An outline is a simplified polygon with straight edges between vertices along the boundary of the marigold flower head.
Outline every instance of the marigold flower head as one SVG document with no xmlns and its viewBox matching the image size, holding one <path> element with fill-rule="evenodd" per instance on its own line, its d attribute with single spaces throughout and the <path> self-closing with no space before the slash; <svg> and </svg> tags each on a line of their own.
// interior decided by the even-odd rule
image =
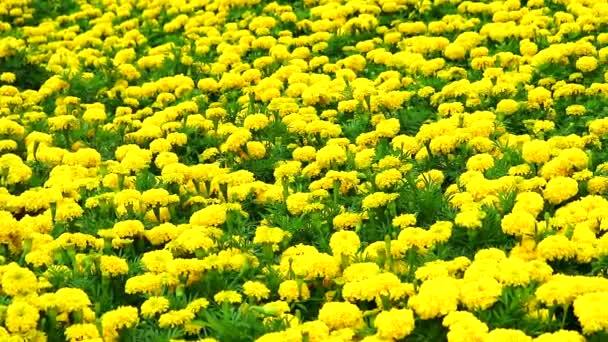
<svg viewBox="0 0 608 342">
<path fill-rule="evenodd" d="M 141 315 L 145 318 L 151 318 L 158 314 L 166 312 L 169 308 L 170 301 L 167 298 L 163 297 L 154 296 L 147 299 L 141 306 Z"/>
<path fill-rule="evenodd" d="M 36 329 L 40 315 L 37 308 L 23 301 L 18 301 L 10 304 L 6 310 L 5 325 L 8 330 L 13 333 L 25 333 Z"/>
<path fill-rule="evenodd" d="M 137 308 L 130 306 L 121 306 L 116 309 L 104 313 L 101 319 L 102 332 L 104 339 L 113 340 L 117 338 L 121 329 L 135 326 L 139 321 Z"/>
<path fill-rule="evenodd" d="M 310 293 L 307 285 L 303 282 L 299 282 L 295 280 L 284 280 L 279 286 L 278 293 L 281 299 L 290 302 L 300 300 L 305 300 L 310 297 Z"/>
<path fill-rule="evenodd" d="M 321 308 L 319 312 L 319 320 L 326 324 L 330 330 L 334 330 L 346 328 L 351 328 L 356 329 L 363 324 L 363 315 L 359 308 L 353 304 L 345 302 L 326 302 Z"/>
<path fill-rule="evenodd" d="M 214 296 L 214 300 L 219 303 L 231 303 L 231 304 L 235 303 L 239 304 L 242 300 L 242 296 L 238 292 L 231 290 L 226 290 L 218 292 Z"/>
<path fill-rule="evenodd" d="M 392 309 L 388 311 L 383 311 L 377 315 L 374 321 L 374 326 L 378 329 L 378 334 L 381 338 L 390 339 L 402 339 L 411 333 L 414 328 L 414 315 L 412 310 L 408 309 Z"/>
<path fill-rule="evenodd" d="M 247 296 L 259 301 L 260 300 L 268 298 L 270 291 L 266 286 L 266 285 L 260 282 L 256 281 L 248 281 L 243 284 L 243 293 Z"/>
</svg>

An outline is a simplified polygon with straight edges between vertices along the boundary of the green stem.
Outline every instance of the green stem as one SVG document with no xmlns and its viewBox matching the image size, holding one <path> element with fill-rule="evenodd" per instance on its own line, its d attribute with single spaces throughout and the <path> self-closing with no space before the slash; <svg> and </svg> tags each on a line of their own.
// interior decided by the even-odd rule
<svg viewBox="0 0 608 342">
<path fill-rule="evenodd" d="M 560 329 L 564 329 L 564 328 L 566 321 L 568 311 L 569 307 L 569 303 L 567 303 L 562 305 L 563 312 L 562 321 L 561 319 Z"/>
</svg>

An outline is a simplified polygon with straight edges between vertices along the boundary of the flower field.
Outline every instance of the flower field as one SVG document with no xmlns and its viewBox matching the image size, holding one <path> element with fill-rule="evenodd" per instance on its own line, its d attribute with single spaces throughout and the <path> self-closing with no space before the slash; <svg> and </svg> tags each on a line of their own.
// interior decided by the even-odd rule
<svg viewBox="0 0 608 342">
<path fill-rule="evenodd" d="M 608 0 L 294 0 L 47 0 L 1 0 L 0 5 L 0 341 L 181 341 L 338 342 L 342 341 L 557 342 L 608 341 L 608 71 Z"/>
</svg>

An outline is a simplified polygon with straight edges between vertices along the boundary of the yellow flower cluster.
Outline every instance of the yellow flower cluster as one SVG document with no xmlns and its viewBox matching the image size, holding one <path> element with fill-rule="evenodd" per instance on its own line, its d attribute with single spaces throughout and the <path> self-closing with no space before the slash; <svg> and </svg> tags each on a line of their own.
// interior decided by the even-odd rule
<svg viewBox="0 0 608 342">
<path fill-rule="evenodd" d="M 0 341 L 225 341 L 383 341 L 416 340 L 540 342 L 602 340 L 608 333 L 608 269 L 608 158 L 603 150 L 608 132 L 608 2 L 604 0 L 463 1 L 459 0 L 307 0 L 294 2 L 253 0 L 63 1 L 4 0 L 0 2 Z"/>
</svg>

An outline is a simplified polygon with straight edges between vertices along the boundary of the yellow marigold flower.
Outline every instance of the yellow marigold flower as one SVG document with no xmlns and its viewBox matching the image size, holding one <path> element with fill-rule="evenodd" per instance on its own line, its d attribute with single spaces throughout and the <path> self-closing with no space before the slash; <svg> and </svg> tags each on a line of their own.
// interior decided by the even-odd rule
<svg viewBox="0 0 608 342">
<path fill-rule="evenodd" d="M 6 184 L 11 185 L 28 181 L 32 175 L 32 171 L 30 167 L 23 163 L 22 159 L 18 156 L 14 154 L 10 153 L 9 154 L 5 154 L 0 157 L 0 170 L 3 174 L 2 179 Z"/>
<path fill-rule="evenodd" d="M 161 275 L 150 273 L 146 273 L 141 275 L 135 276 L 128 279 L 125 284 L 125 293 L 129 294 L 142 293 L 155 294 L 159 293 L 163 285 L 164 281 L 163 277 Z"/>
<path fill-rule="evenodd" d="M 456 311 L 458 304 L 460 293 L 460 285 L 456 279 L 443 277 L 429 280 L 423 282 L 416 295 L 410 297 L 408 304 L 421 319 L 430 319 L 436 317 L 444 316 L 451 312 Z"/>
<path fill-rule="evenodd" d="M 462 283 L 461 294 L 461 302 L 470 310 L 484 310 L 492 306 L 498 299 L 498 298 L 502 293 L 502 286 L 494 277 L 484 276 L 477 279 L 466 280 Z"/>
<path fill-rule="evenodd" d="M 440 104 L 437 109 L 438 113 L 443 117 L 445 117 L 458 114 L 462 114 L 464 111 L 464 105 L 460 102 L 446 102 Z"/>
<path fill-rule="evenodd" d="M 533 140 L 524 143 L 522 149 L 522 154 L 525 161 L 531 163 L 545 163 L 550 159 L 551 155 L 551 150 L 550 146 L 546 141 L 540 140 Z"/>
<path fill-rule="evenodd" d="M 301 173 L 301 169 L 302 163 L 299 161 L 279 161 L 276 166 L 273 175 L 275 180 L 283 182 L 284 181 L 293 181 L 295 177 Z"/>
<path fill-rule="evenodd" d="M 364 69 L 366 65 L 366 61 L 365 57 L 362 56 L 357 54 L 358 55 L 352 55 L 338 62 L 339 65 L 344 65 L 344 67 L 348 68 L 356 72 L 358 72 Z"/>
<path fill-rule="evenodd" d="M 17 142 L 13 140 L 7 139 L 3 139 L 5 140 L 0 140 L 0 152 L 2 152 L 13 151 L 17 149 Z"/>
<path fill-rule="evenodd" d="M 454 223 L 459 226 L 470 229 L 476 229 L 481 227 L 483 223 L 482 221 L 485 216 L 485 212 L 479 209 L 469 209 L 461 212 L 457 214 L 455 218 Z"/>
<path fill-rule="evenodd" d="M 57 203 L 55 215 L 55 220 L 64 222 L 73 220 L 80 217 L 85 211 L 72 199 L 63 199 Z"/>
<path fill-rule="evenodd" d="M 304 147 L 299 147 L 295 149 L 292 153 L 292 156 L 294 160 L 304 162 L 315 160 L 316 154 L 316 149 L 312 146 L 302 146 Z"/>
<path fill-rule="evenodd" d="M 435 239 L 436 235 L 432 231 L 417 227 L 407 227 L 402 229 L 398 236 L 398 242 L 405 244 L 400 247 L 398 243 L 392 248 L 394 248 L 392 252 L 402 254 L 406 250 L 397 251 L 404 248 L 408 248 L 411 246 L 416 247 L 421 249 L 425 249 L 431 246 L 435 243 Z"/>
<path fill-rule="evenodd" d="M 595 70 L 598 66 L 598 61 L 595 57 L 591 56 L 581 56 L 576 62 L 576 68 L 581 71 L 584 72 L 590 72 Z"/>
<path fill-rule="evenodd" d="M 505 114 L 506 115 L 510 115 L 518 111 L 519 109 L 519 104 L 517 101 L 510 99 L 503 99 L 497 103 L 496 110 L 497 113 Z"/>
<path fill-rule="evenodd" d="M 402 229 L 415 225 L 417 220 L 416 221 L 416 216 L 413 214 L 403 214 L 393 218 L 392 223 L 393 226 L 398 227 Z"/>
<path fill-rule="evenodd" d="M 428 262 L 421 266 L 417 268 L 415 274 L 415 278 L 418 280 L 426 281 L 426 280 L 438 278 L 443 277 L 449 277 L 450 273 L 447 266 L 447 262 L 441 261 L 436 261 L 432 262 Z"/>
<path fill-rule="evenodd" d="M 169 251 L 165 249 L 161 249 L 144 253 L 141 258 L 141 262 L 145 269 L 151 272 L 157 273 L 161 273 L 167 271 L 167 265 L 169 261 L 173 260 L 173 254 Z"/>
<path fill-rule="evenodd" d="M 36 276 L 33 272 L 26 268 L 21 267 L 15 263 L 10 264 L 5 266 L 4 265 L 1 279 L 2 291 L 10 296 L 21 296 L 30 294 L 36 292 L 38 283 Z"/>
<path fill-rule="evenodd" d="M 448 154 L 455 150 L 459 143 L 458 138 L 453 135 L 441 135 L 432 139 L 429 145 L 431 153 L 435 155 Z"/>
<path fill-rule="evenodd" d="M 284 331 L 266 333 L 254 341 L 257 342 L 277 342 L 281 341 L 290 342 L 302 342 L 302 332 L 298 329 L 291 328 Z"/>
<path fill-rule="evenodd" d="M 262 159 L 266 154 L 266 149 L 265 145 L 261 142 L 257 141 L 249 141 L 251 142 L 247 142 L 246 147 L 247 154 L 253 159 Z"/>
<path fill-rule="evenodd" d="M 332 234 L 329 244 L 333 255 L 337 257 L 344 256 L 353 256 L 358 250 L 360 246 L 360 240 L 356 232 L 351 231 L 342 230 Z"/>
<path fill-rule="evenodd" d="M 224 151 L 233 152 L 238 152 L 242 146 L 246 144 L 252 137 L 251 133 L 248 129 L 244 128 L 238 128 L 229 135 L 224 144 L 220 145 L 220 150 Z"/>
<path fill-rule="evenodd" d="M 218 149 L 214 147 L 212 147 L 204 150 L 199 157 L 201 161 L 201 162 L 205 162 L 214 160 L 219 154 L 220 153 Z M 197 179 L 197 176 L 193 178 Z M 202 164 L 197 164 L 200 165 Z"/>
<path fill-rule="evenodd" d="M 26 302 L 18 301 L 10 304 L 6 310 L 5 323 L 6 328 L 12 333 L 26 333 L 36 329 L 40 315 L 38 309 Z"/>
<path fill-rule="evenodd" d="M 241 303 L 242 299 L 242 297 L 238 292 L 230 290 L 224 290 L 226 291 L 221 291 L 215 294 L 214 296 L 214 300 L 218 303 L 228 303 L 235 304 Z"/>
<path fill-rule="evenodd" d="M 499 264 L 498 280 L 503 284 L 509 286 L 523 286 L 527 285 L 530 281 L 530 275 L 527 270 L 526 264 L 522 259 L 516 258 L 510 257 L 512 258 L 503 259 Z"/>
<path fill-rule="evenodd" d="M 432 240 L 433 238 L 434 243 L 442 243 L 448 241 L 451 237 L 453 225 L 450 221 L 438 221 L 434 224 L 430 226 L 429 231 L 432 235 Z"/>
<path fill-rule="evenodd" d="M 537 288 L 535 295 L 538 301 L 548 306 L 564 305 L 571 304 L 579 295 L 587 293 L 601 291 L 606 288 L 605 278 L 600 280 L 604 283 L 600 284 L 593 278 L 581 276 L 570 276 L 558 274 L 552 276 L 549 280 Z M 586 283 L 584 287 L 582 286 L 584 281 Z"/>
<path fill-rule="evenodd" d="M 161 314 L 158 320 L 158 323 L 161 328 L 173 327 L 182 326 L 191 321 L 195 318 L 195 314 L 187 309 L 182 309 L 180 310 L 172 310 L 168 312 Z"/>
<path fill-rule="evenodd" d="M 283 276 L 287 276 L 291 270 L 294 272 L 296 276 L 301 277 L 307 280 L 322 278 L 327 281 L 334 278 L 339 271 L 339 265 L 335 257 L 334 257 L 325 253 L 314 252 L 316 253 L 308 253 L 291 257 L 284 255 L 278 268 Z"/>
<path fill-rule="evenodd" d="M 279 286 L 278 293 L 281 299 L 289 302 L 301 300 L 306 300 L 310 297 L 310 293 L 307 285 L 303 282 L 299 282 L 295 280 L 284 280 Z"/>
<path fill-rule="evenodd" d="M 538 52 L 538 48 L 536 44 L 527 39 L 520 41 L 520 53 L 524 56 L 533 56 Z M 530 3 L 527 5 L 531 7 Z"/>
<path fill-rule="evenodd" d="M 396 136 L 399 132 L 400 128 L 400 124 L 398 118 L 392 118 L 390 119 L 384 120 L 380 122 L 376 125 L 375 130 L 379 137 L 388 138 L 392 138 Z"/>
<path fill-rule="evenodd" d="M 378 334 L 381 338 L 392 340 L 393 339 L 397 340 L 402 339 L 409 335 L 414 330 L 414 315 L 412 310 L 408 309 L 392 309 L 388 311 L 383 311 L 377 315 L 374 321 L 374 326 L 376 327 Z"/>
<path fill-rule="evenodd" d="M 117 338 L 121 329 L 133 327 L 139 322 L 137 308 L 130 306 L 119 306 L 117 309 L 104 313 L 101 319 L 102 332 L 104 340 L 113 340 Z"/>
<path fill-rule="evenodd" d="M 125 63 L 126 62 L 135 60 L 135 59 L 137 55 L 134 49 L 133 48 L 129 48 L 127 49 L 123 49 L 117 52 L 114 57 L 112 61 L 115 66 L 118 66 Z"/>
<path fill-rule="evenodd" d="M 608 118 L 601 118 L 603 119 L 598 119 L 592 120 L 588 122 L 589 131 L 594 134 L 598 136 L 602 136 L 608 132 Z"/>
<path fill-rule="evenodd" d="M 217 81 L 215 79 L 211 78 L 203 78 L 199 80 L 197 84 L 197 88 L 203 91 L 210 92 L 215 92 L 219 89 L 219 85 Z"/>
<path fill-rule="evenodd" d="M 546 109 L 552 106 L 553 102 L 552 95 L 551 91 L 543 87 L 538 87 L 533 89 L 528 92 L 528 97 L 527 102 L 529 109 L 538 109 L 542 108 Z"/>
<path fill-rule="evenodd" d="M 253 131 L 260 130 L 268 126 L 269 122 L 270 122 L 268 118 L 265 114 L 254 114 L 246 117 L 244 121 L 243 126 L 248 129 Z"/>
<path fill-rule="evenodd" d="M 520 237 L 525 236 L 534 236 L 536 231 L 536 221 L 535 216 L 526 211 L 514 211 L 513 212 L 504 216 L 501 221 L 501 228 L 504 233 Z"/>
<path fill-rule="evenodd" d="M 553 121 L 545 120 L 532 120 L 526 122 L 532 124 L 532 132 L 537 135 L 551 131 L 555 129 L 555 124 Z"/>
<path fill-rule="evenodd" d="M 171 195 L 166 189 L 158 188 L 150 189 L 143 192 L 141 196 L 142 201 L 145 206 L 150 207 L 163 206 L 167 206 L 168 204 L 177 202 L 180 199 L 175 195 Z"/>
<path fill-rule="evenodd" d="M 589 179 L 587 184 L 587 188 L 590 194 L 596 195 L 605 194 L 608 190 L 608 177 L 602 176 L 596 176 L 590 179 Z"/>
<path fill-rule="evenodd" d="M 572 178 L 566 177 L 557 177 L 550 180 L 545 187 L 543 193 L 543 197 L 550 203 L 554 204 L 558 204 L 567 200 L 575 196 L 578 192 L 578 182 Z"/>
<path fill-rule="evenodd" d="M 342 147 L 338 145 L 328 145 L 317 151 L 316 156 L 316 160 L 319 166 L 323 168 L 330 168 L 333 166 L 337 166 L 341 165 L 345 163 L 347 158 L 346 150 Z"/>
<path fill-rule="evenodd" d="M 243 284 L 243 293 L 248 297 L 253 298 L 258 301 L 268 298 L 270 291 L 263 283 L 256 281 L 248 281 Z"/>
<path fill-rule="evenodd" d="M 160 314 L 166 312 L 169 308 L 170 303 L 168 299 L 164 297 L 155 296 L 149 298 L 141 304 L 141 315 L 145 318 L 149 319 L 154 317 L 155 315 Z"/>
<path fill-rule="evenodd" d="M 215 246 L 214 235 L 213 228 L 209 227 L 195 225 L 195 226 L 189 229 L 185 229 L 178 237 L 166 246 L 172 250 L 178 250 L 187 253 L 194 253 L 202 251 L 207 251 Z"/>
<path fill-rule="evenodd" d="M 185 229 L 184 227 L 179 228 L 174 225 L 170 223 L 163 223 L 151 229 L 145 231 L 144 235 L 149 242 L 154 246 L 159 245 L 172 240 L 179 236 Z"/>
<path fill-rule="evenodd" d="M 75 116 L 70 114 L 71 115 L 61 115 L 49 118 L 47 121 L 52 132 L 65 130 L 69 130 L 73 129 L 78 126 L 79 121 Z"/>
<path fill-rule="evenodd" d="M 373 160 L 375 156 L 375 150 L 370 148 L 366 148 L 368 149 L 364 149 L 361 151 L 356 153 L 355 158 L 355 165 L 357 169 L 362 169 L 369 168 L 372 164 Z"/>
<path fill-rule="evenodd" d="M 121 275 L 127 274 L 129 270 L 127 262 L 123 259 L 119 257 L 115 256 L 102 255 L 100 258 L 100 266 L 102 274 L 111 277 L 115 277 Z"/>
<path fill-rule="evenodd" d="M 296 193 L 289 196 L 286 200 L 287 209 L 291 215 L 297 216 L 303 213 L 306 207 L 309 203 L 310 197 L 311 199 L 310 193 Z"/>
<path fill-rule="evenodd" d="M 191 178 L 191 173 L 190 168 L 186 165 L 179 163 L 172 163 L 162 167 L 161 175 L 161 179 L 165 182 L 169 183 L 184 184 Z M 160 156 L 160 153 L 157 157 L 157 160 Z"/>
<path fill-rule="evenodd" d="M 326 302 L 319 311 L 319 320 L 327 325 L 330 330 L 336 330 L 346 328 L 358 329 L 363 323 L 363 317 L 362 313 L 356 305 L 345 302 Z"/>
<path fill-rule="evenodd" d="M 402 178 L 402 173 L 398 170 L 393 168 L 393 169 L 386 170 L 376 174 L 375 179 L 375 183 L 378 188 L 382 190 L 389 188 L 393 186 L 399 182 Z"/>
<path fill-rule="evenodd" d="M 526 267 L 531 279 L 540 283 L 544 283 L 548 281 L 553 273 L 553 269 L 545 262 L 541 260 L 534 260 L 527 262 Z"/>
<path fill-rule="evenodd" d="M 446 58 L 452 60 L 461 60 L 465 58 L 466 56 L 466 49 L 462 45 L 455 43 L 453 43 L 446 46 L 443 53 Z"/>
<path fill-rule="evenodd" d="M 588 163 L 589 157 L 581 148 L 575 147 L 563 149 L 560 153 L 557 158 L 561 164 L 565 164 L 568 169 L 573 171 L 576 170 L 583 170 L 588 167 Z"/>
<path fill-rule="evenodd" d="M 92 340 L 100 338 L 98 329 L 95 324 L 89 323 L 82 324 L 73 324 L 66 328 L 65 332 L 65 336 L 67 337 L 70 342 L 74 342 L 86 340 Z"/>
<path fill-rule="evenodd" d="M 133 237 L 141 235 L 144 232 L 145 228 L 142 222 L 138 220 L 126 220 L 124 221 L 120 221 L 114 224 L 112 231 L 115 235 L 121 238 L 129 237 Z"/>
<path fill-rule="evenodd" d="M 593 172 L 592 172 L 589 170 L 586 169 L 578 172 L 575 172 L 571 177 L 577 181 L 586 181 L 593 177 Z"/>
<path fill-rule="evenodd" d="M 352 100 L 345 100 L 338 102 L 338 105 L 337 110 L 341 113 L 349 113 L 353 112 L 357 109 L 359 105 L 359 101 L 355 99 L 350 99 Z"/>
<path fill-rule="evenodd" d="M 355 213 L 345 212 L 335 216 L 332 221 L 334 229 L 340 230 L 345 229 L 355 229 L 362 221 L 362 217 L 360 213 Z"/>
<path fill-rule="evenodd" d="M 56 291 L 55 296 L 61 300 L 58 303 L 58 308 L 59 312 L 66 313 L 70 313 L 76 311 L 83 310 L 92 304 L 87 294 L 83 290 L 76 288 L 69 288 L 65 287 Z"/>
<path fill-rule="evenodd" d="M 156 157 L 154 161 L 154 165 L 161 169 L 165 170 L 165 167 L 171 164 L 179 164 L 179 157 L 175 153 L 167 151 L 161 151 Z M 179 179 L 179 175 L 170 175 L 167 169 L 165 178 L 167 182 L 170 182 L 173 177 Z M 174 167 L 179 169 L 179 166 Z M 170 170 L 174 172 L 177 170 Z"/>
<path fill-rule="evenodd" d="M 373 209 L 385 206 L 389 203 L 395 200 L 399 197 L 399 194 L 393 193 L 376 192 L 369 195 L 364 198 L 362 202 L 362 207 L 365 209 Z"/>
<path fill-rule="evenodd" d="M 473 156 L 469 158 L 466 164 L 467 170 L 472 171 L 479 171 L 483 172 L 493 167 L 494 165 L 494 159 L 491 155 L 486 153 L 481 153 L 483 154 L 478 154 Z"/>
<path fill-rule="evenodd" d="M 487 335 L 488 329 L 487 325 L 475 317 L 471 312 L 465 311 L 455 311 L 448 314 L 443 320 L 442 324 L 449 329 L 447 336 L 449 341 L 458 342 L 467 342 L 471 341 L 480 342 L 484 342 Z"/>
<path fill-rule="evenodd" d="M 168 134 L 167 134 L 166 138 L 169 143 L 174 146 L 182 146 L 186 145 L 188 141 L 188 136 L 184 133 L 176 132 L 172 132 Z"/>
<path fill-rule="evenodd" d="M 254 244 L 269 244 L 275 246 L 282 242 L 285 237 L 289 236 L 289 233 L 279 228 L 274 227 L 270 227 L 262 225 L 257 227 L 256 230 L 253 241 Z"/>
<path fill-rule="evenodd" d="M 420 145 L 416 138 L 406 135 L 398 135 L 393 138 L 391 142 L 391 146 L 395 149 L 403 151 L 404 153 L 408 153 L 411 156 L 415 155 L 420 149 Z"/>
<path fill-rule="evenodd" d="M 350 265 L 345 269 L 343 273 L 343 277 L 346 282 L 350 282 L 359 281 L 369 278 L 375 275 L 380 273 L 380 268 L 376 263 L 372 262 L 366 262 L 364 263 L 355 263 Z"/>
<path fill-rule="evenodd" d="M 322 322 L 317 320 L 313 321 L 306 322 L 299 326 L 302 334 L 308 336 L 310 342 L 320 342 L 327 341 L 329 336 L 329 328 Z"/>
<path fill-rule="evenodd" d="M 196 314 L 199 312 L 203 309 L 207 308 L 209 304 L 209 301 L 205 298 L 199 298 L 194 300 L 187 305 L 186 309 L 191 311 Z"/>
<path fill-rule="evenodd" d="M 527 212 L 536 217 L 541 213 L 544 207 L 544 200 L 542 196 L 536 192 L 521 192 L 516 195 L 515 204 L 512 211 L 515 212 L 519 211 L 523 211 Z"/>
<path fill-rule="evenodd" d="M 487 341 L 506 342 L 532 342 L 532 337 L 526 335 L 523 331 L 514 329 L 494 329 L 488 333 L 487 337 Z"/>
<path fill-rule="evenodd" d="M 16 76 L 14 73 L 10 72 L 2 72 L 4 73 L 0 74 L 0 81 L 10 84 L 14 83 L 16 80 Z"/>
<path fill-rule="evenodd" d="M 581 116 L 585 114 L 586 113 L 586 109 L 585 106 L 581 105 L 571 105 L 566 108 L 566 114 L 572 116 Z"/>
<path fill-rule="evenodd" d="M 576 331 L 563 330 L 559 330 L 552 333 L 545 333 L 540 335 L 534 339 L 534 342 L 552 342 L 556 341 L 565 342 L 584 342 L 586 341 L 585 337 Z"/>
<path fill-rule="evenodd" d="M 576 253 L 574 245 L 568 238 L 562 235 L 551 235 L 542 240 L 537 246 L 537 251 L 539 256 L 544 259 L 549 261 L 558 260 L 565 260 L 574 257 Z"/>
<path fill-rule="evenodd" d="M 203 226 L 217 226 L 221 225 L 226 221 L 227 217 L 227 208 L 223 205 L 217 204 L 213 204 L 192 214 L 189 221 L 190 224 L 198 225 Z"/>
<path fill-rule="evenodd" d="M 93 123 L 93 124 L 102 122 L 106 120 L 107 116 L 105 112 L 105 106 L 100 103 L 94 103 L 96 104 L 86 105 L 86 109 L 82 116 L 85 121 L 89 123 Z"/>
</svg>

